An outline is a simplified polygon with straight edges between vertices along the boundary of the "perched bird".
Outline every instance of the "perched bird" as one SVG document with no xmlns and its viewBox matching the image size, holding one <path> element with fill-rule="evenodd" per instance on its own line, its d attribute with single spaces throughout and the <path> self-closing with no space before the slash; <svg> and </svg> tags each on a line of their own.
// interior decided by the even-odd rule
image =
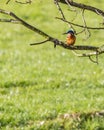
<svg viewBox="0 0 104 130">
<path fill-rule="evenodd" d="M 75 34 L 73 30 L 70 30 L 65 33 L 63 34 L 67 34 L 67 36 L 66 41 L 67 45 L 74 45 L 74 44 L 76 40 L 76 38 L 74 34 Z"/>
</svg>

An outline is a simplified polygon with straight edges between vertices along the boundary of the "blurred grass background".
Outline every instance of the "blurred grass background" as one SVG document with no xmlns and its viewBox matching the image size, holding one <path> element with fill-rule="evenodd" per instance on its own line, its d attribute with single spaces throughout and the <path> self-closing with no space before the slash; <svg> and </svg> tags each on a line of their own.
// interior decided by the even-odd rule
<svg viewBox="0 0 104 130">
<path fill-rule="evenodd" d="M 0 23 L 0 89 L 0 129 L 5 129 L 10 130 L 19 129 L 29 130 L 27 129 L 36 130 L 78 130 L 87 130 L 104 129 L 104 117 L 97 117 L 87 120 L 83 117 L 84 121 L 73 120 L 71 119 L 65 120 L 59 116 L 66 113 L 85 113 L 104 110 L 104 69 L 103 64 L 104 60 L 103 55 L 99 55 L 99 65 L 93 63 L 87 58 L 79 58 L 73 55 L 71 51 L 58 47 L 54 50 L 53 44 L 49 42 L 45 44 L 37 46 L 29 46 L 30 43 L 38 42 L 44 40 L 44 38 L 20 25 L 18 25 L 7 23 Z M 69 29 L 68 25 L 60 21 L 55 19 L 56 16 L 61 17 L 57 9 L 56 5 L 54 5 L 53 1 L 45 0 L 46 1 L 38 0 L 34 0 L 32 4 L 26 5 L 17 4 L 11 1 L 7 6 L 5 2 L 1 2 L 1 8 L 7 10 L 14 12 L 16 15 L 25 20 L 29 23 L 44 31 L 50 35 L 59 39 L 65 41 L 66 36 L 61 35 Z M 91 37 L 87 40 L 83 40 L 86 36 L 83 34 L 78 35 L 76 43 L 78 45 L 92 45 L 99 46 L 103 44 L 103 30 L 96 30 L 91 31 Z M 88 26 L 102 26 L 98 23 L 104 22 L 102 18 L 88 11 L 85 11 L 86 19 Z M 78 11 L 78 16 L 73 12 L 69 11 L 67 6 L 61 4 L 64 12 L 68 19 L 68 20 L 72 20 L 76 16 L 75 23 L 76 22 L 82 25 L 81 11 L 77 9 Z M 103 9 L 103 0 L 97 1 L 97 0 L 92 3 L 92 1 L 84 0 L 79 1 Z M 4 18 L 9 17 L 0 14 L 0 18 Z M 74 28 L 78 31 L 81 30 L 78 28 Z"/>
</svg>

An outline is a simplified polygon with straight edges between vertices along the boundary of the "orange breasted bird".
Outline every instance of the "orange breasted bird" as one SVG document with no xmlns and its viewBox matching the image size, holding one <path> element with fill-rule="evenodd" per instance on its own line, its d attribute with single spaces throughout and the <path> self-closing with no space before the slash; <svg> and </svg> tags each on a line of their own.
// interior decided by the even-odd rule
<svg viewBox="0 0 104 130">
<path fill-rule="evenodd" d="M 73 30 L 70 30 L 65 33 L 63 34 L 67 34 L 67 36 L 66 41 L 67 45 L 74 45 L 74 44 L 76 40 L 75 34 Z"/>
</svg>

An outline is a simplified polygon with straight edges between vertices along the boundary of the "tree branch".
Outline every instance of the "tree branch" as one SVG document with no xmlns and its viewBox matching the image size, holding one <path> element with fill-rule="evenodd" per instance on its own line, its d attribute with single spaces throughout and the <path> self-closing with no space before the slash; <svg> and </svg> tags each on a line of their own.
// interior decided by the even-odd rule
<svg viewBox="0 0 104 130">
<path fill-rule="evenodd" d="M 101 10 L 97 8 L 91 6 L 87 6 L 87 5 L 74 2 L 72 1 L 74 0 L 53 0 L 58 2 L 56 2 L 56 3 L 60 2 L 66 4 L 71 7 L 76 7 L 82 9 L 82 16 L 83 24 L 85 25 L 81 25 L 71 22 L 64 18 L 63 17 L 61 18 L 55 17 L 58 19 L 59 19 L 68 24 L 71 25 L 71 29 L 73 26 L 73 29 L 76 34 L 76 35 L 84 32 L 86 37 L 84 38 L 87 39 L 91 36 L 91 34 L 90 30 L 98 29 L 101 30 L 99 29 L 104 29 L 104 27 L 88 27 L 86 23 L 86 20 L 84 14 L 85 10 L 93 11 L 94 12 L 102 16 L 103 16 L 104 19 L 104 11 Z M 83 31 L 77 32 L 76 33 L 76 29 L 75 31 L 74 26 L 76 26 L 84 29 L 81 30 Z"/>
<path fill-rule="evenodd" d="M 22 2 L 15 0 L 16 3 L 23 4 L 31 4 L 32 0 L 27 0 L 29 1 Z M 7 0 L 6 4 L 7 4 L 12 0 Z"/>
<path fill-rule="evenodd" d="M 66 20 L 65 16 L 59 4 L 58 0 L 54 0 L 55 5 L 56 4 L 59 11 L 63 19 Z M 73 25 L 72 27 L 71 23 L 67 23 L 71 29 L 72 28 L 74 31 Z"/>
<path fill-rule="evenodd" d="M 104 27 L 91 27 L 78 24 L 65 20 L 62 18 L 56 17 L 56 19 L 62 20 L 64 22 L 69 23 L 73 25 L 81 28 L 85 28 L 93 30 L 104 30 Z"/>
<path fill-rule="evenodd" d="M 0 19 L 0 22 L 7 22 L 12 23 L 21 24 L 30 30 L 33 30 L 31 31 L 35 32 L 40 35 L 46 38 L 46 39 L 45 41 L 33 44 L 30 45 L 34 45 L 42 44 L 46 43 L 48 41 L 52 42 L 53 44 L 54 42 L 54 47 L 59 46 L 60 46 L 66 49 L 73 50 L 87 50 L 94 51 L 86 54 L 81 54 L 80 56 L 84 57 L 88 57 L 94 55 L 99 55 L 103 53 L 104 53 L 104 45 L 100 47 L 90 46 L 80 46 L 82 45 L 76 46 L 70 46 L 65 43 L 64 42 L 52 37 L 41 30 L 31 25 L 17 16 L 12 12 L 7 11 L 0 9 L 0 13 L 2 13 L 6 15 L 8 15 L 14 18 L 12 19 Z M 78 54 L 77 56 L 79 56 Z"/>
<path fill-rule="evenodd" d="M 22 2 L 15 0 L 16 3 L 23 4 L 31 4 L 32 1 L 30 0 L 23 2 Z"/>
<path fill-rule="evenodd" d="M 49 39 L 43 41 L 42 42 L 32 43 L 29 45 L 37 45 L 42 44 L 49 41 Z"/>
<path fill-rule="evenodd" d="M 8 4 L 10 1 L 11 0 L 7 0 L 6 4 Z"/>
<path fill-rule="evenodd" d="M 82 9 L 88 10 L 93 12 L 104 17 L 104 11 L 92 6 L 87 5 L 80 3 L 73 2 L 73 0 L 57 0 L 62 3 L 67 4 L 67 3 L 74 7 L 76 7 Z"/>
</svg>

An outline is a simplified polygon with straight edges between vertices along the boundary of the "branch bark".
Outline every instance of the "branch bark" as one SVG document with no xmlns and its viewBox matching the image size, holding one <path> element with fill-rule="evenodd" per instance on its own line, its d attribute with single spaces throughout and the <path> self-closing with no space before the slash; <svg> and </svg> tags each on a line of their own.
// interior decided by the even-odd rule
<svg viewBox="0 0 104 130">
<path fill-rule="evenodd" d="M 62 3 L 67 4 L 67 3 L 72 6 L 75 7 L 82 9 L 88 10 L 93 12 L 104 17 L 104 11 L 92 6 L 86 5 L 81 3 L 77 3 L 72 0 L 57 0 Z"/>
</svg>

